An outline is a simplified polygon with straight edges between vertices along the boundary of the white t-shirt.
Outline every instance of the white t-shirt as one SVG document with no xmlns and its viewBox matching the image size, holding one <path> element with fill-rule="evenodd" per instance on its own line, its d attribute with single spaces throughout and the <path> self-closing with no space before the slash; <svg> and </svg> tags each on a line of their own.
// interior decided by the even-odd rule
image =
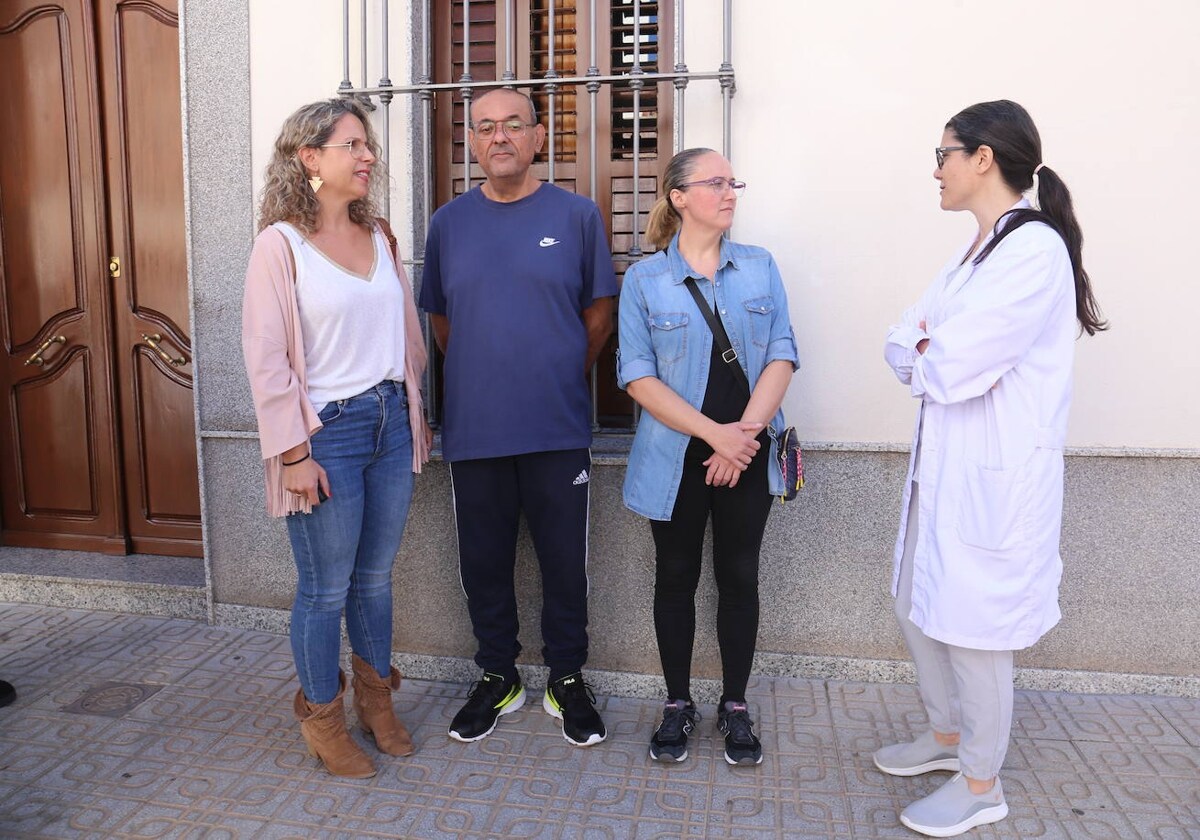
<svg viewBox="0 0 1200 840">
<path fill-rule="evenodd" d="M 356 396 L 384 380 L 404 381 L 405 336 L 403 293 L 386 241 L 377 229 L 371 233 L 375 259 L 367 277 L 353 273 L 331 260 L 289 223 L 277 222 L 274 226 L 284 233 L 290 244 L 296 267 L 296 290 L 305 354 L 308 397 L 318 413 L 329 402 Z"/>
</svg>

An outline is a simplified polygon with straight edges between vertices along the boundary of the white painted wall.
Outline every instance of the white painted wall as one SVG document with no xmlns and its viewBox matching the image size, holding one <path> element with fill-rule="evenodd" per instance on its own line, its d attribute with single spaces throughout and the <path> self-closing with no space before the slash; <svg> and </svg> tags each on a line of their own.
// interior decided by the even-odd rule
<svg viewBox="0 0 1200 840">
<path fill-rule="evenodd" d="M 250 0 L 251 127 L 252 163 L 256 203 L 276 137 L 285 118 L 302 105 L 335 95 L 344 76 L 342 3 L 331 0 Z M 403 258 L 414 253 L 411 225 L 402 224 L 399 220 L 411 218 L 412 192 L 409 176 L 413 146 L 411 128 L 416 103 L 412 97 L 396 96 L 391 104 L 391 215 Z M 388 76 L 394 84 L 411 83 L 411 47 L 412 13 L 409 3 L 388 0 L 389 59 Z M 371 36 L 367 46 L 367 85 L 374 86 L 380 78 L 382 42 L 378 35 L 381 27 L 383 0 L 370 0 L 366 7 Z M 361 3 L 350 3 L 351 56 L 349 77 L 354 86 L 362 86 L 360 25 Z M 382 110 L 372 115 L 376 132 L 382 137 Z"/>
<path fill-rule="evenodd" d="M 1069 445 L 1200 449 L 1200 358 L 1187 329 L 1200 307 L 1200 278 L 1190 259 L 1200 174 L 1188 151 L 1200 133 L 1200 105 L 1193 86 L 1200 77 L 1200 6 L 1193 0 L 1147 0 L 1138 4 L 1108 0 L 1011 0 L 1002 6 L 969 0 L 798 2 L 794 0 L 735 0 L 733 62 L 737 74 L 733 142 L 734 170 L 750 184 L 739 209 L 736 238 L 770 247 L 785 273 L 804 365 L 784 405 L 806 439 L 832 442 L 907 443 L 916 407 L 881 361 L 884 330 L 923 290 L 955 247 L 973 235 L 973 218 L 939 211 L 932 151 L 949 116 L 975 101 L 1012 98 L 1029 108 L 1042 133 L 1046 160 L 1072 188 L 1085 237 L 1085 263 L 1113 330 L 1079 342 L 1077 385 Z M 288 113 L 303 102 L 333 94 L 341 77 L 341 4 L 323 0 L 254 0 L 251 4 L 253 139 L 256 189 L 278 126 Z M 721 1 L 687 0 L 685 57 L 692 70 L 715 70 L 721 61 Z M 720 147 L 721 108 L 716 82 L 693 82 L 687 93 L 687 144 Z M 392 3 L 392 80 L 408 82 L 406 3 Z M 401 138 L 406 119 L 399 99 L 393 130 Z M 393 173 L 409 171 L 398 143 Z M 407 194 L 407 184 L 394 183 L 395 194 Z"/>
<path fill-rule="evenodd" d="M 827 441 L 908 441 L 915 412 L 911 399 L 881 362 L 884 329 L 920 294 L 952 251 L 973 234 L 973 218 L 939 210 L 932 151 L 948 118 L 972 102 L 1011 98 L 1028 107 L 1042 134 L 1045 159 L 1071 187 L 1085 237 L 1084 262 L 1113 330 L 1078 344 L 1076 390 L 1069 445 L 1200 448 L 1200 360 L 1190 323 L 1200 309 L 1200 277 L 1192 258 L 1200 170 L 1188 152 L 1199 131 L 1200 5 L 1191 0 L 1153 0 L 1143 3 L 1084 0 L 1011 0 L 1001 6 L 965 0 L 910 2 L 875 0 L 833 3 L 735 0 L 733 62 L 737 75 L 733 145 L 734 170 L 751 185 L 741 203 L 735 237 L 770 247 L 786 273 L 804 365 L 784 405 L 808 439 Z M 715 68 L 720 60 L 718 1 L 687 2 L 688 62 L 694 70 Z M 716 86 L 696 84 L 689 90 L 688 121 L 698 116 L 717 94 Z M 719 144 L 719 134 L 689 128 L 688 137 Z"/>
<path fill-rule="evenodd" d="M 263 183 L 263 172 L 270 158 L 274 142 L 286 117 L 304 104 L 336 94 L 337 85 L 343 77 L 341 40 L 342 20 L 341 3 L 312 0 L 250 0 L 251 103 L 252 162 L 256 203 Z"/>
</svg>

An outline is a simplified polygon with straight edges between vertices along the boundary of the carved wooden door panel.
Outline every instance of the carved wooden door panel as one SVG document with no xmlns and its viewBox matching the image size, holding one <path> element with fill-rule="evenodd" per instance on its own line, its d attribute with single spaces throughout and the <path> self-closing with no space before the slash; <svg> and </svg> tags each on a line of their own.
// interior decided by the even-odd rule
<svg viewBox="0 0 1200 840">
<path fill-rule="evenodd" d="M 125 553 L 201 554 L 184 229 L 177 0 L 0 0 L 0 512 L 3 544 Z"/>
<path fill-rule="evenodd" d="M 110 257 L 113 325 L 128 535 L 132 550 L 144 553 L 201 555 L 200 512 L 195 435 L 185 235 L 178 19 L 177 0 L 100 0 L 96 5 L 109 195 Z"/>
<path fill-rule="evenodd" d="M 4 0 L 0 5 L 0 360 L 0 498 L 4 544 L 125 553 L 126 549 L 118 475 L 107 325 L 106 244 L 99 108 L 94 80 L 95 57 L 94 26 L 89 5 L 81 0 L 51 3 L 34 0 Z"/>
</svg>

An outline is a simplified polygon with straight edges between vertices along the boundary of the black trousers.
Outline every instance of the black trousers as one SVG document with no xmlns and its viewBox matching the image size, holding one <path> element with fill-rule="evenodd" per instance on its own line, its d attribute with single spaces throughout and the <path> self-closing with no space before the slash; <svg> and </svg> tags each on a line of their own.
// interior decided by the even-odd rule
<svg viewBox="0 0 1200 840">
<path fill-rule="evenodd" d="M 588 448 L 451 462 L 461 578 L 478 647 L 475 662 L 486 671 L 510 674 L 521 650 L 514 576 L 519 517 L 525 515 L 541 570 L 543 601 L 541 619 L 544 663 L 550 667 L 552 680 L 581 670 L 587 659 L 587 596 L 588 516 L 591 460 Z"/>
<path fill-rule="evenodd" d="M 654 603 L 654 622 L 669 699 L 690 699 L 690 672 L 695 630 L 695 593 L 700 577 L 705 529 L 711 516 L 713 533 L 713 568 L 718 591 L 717 634 L 723 669 L 723 700 L 744 700 L 756 643 L 759 617 L 758 575 L 761 544 L 772 499 L 769 494 L 767 476 L 768 447 L 763 446 L 734 488 L 705 485 L 706 467 L 695 461 L 686 461 L 671 520 L 650 522 L 656 549 L 656 573 Z"/>
</svg>

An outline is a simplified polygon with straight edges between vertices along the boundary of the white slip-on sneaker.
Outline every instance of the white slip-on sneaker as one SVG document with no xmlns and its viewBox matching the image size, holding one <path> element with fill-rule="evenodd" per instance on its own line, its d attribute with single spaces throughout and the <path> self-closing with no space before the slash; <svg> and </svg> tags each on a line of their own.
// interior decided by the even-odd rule
<svg viewBox="0 0 1200 840">
<path fill-rule="evenodd" d="M 917 775 L 937 770 L 945 770 L 956 772 L 960 770 L 957 745 L 945 746 L 938 743 L 932 730 L 928 730 L 913 741 L 886 746 L 876 751 L 873 755 L 874 764 L 882 771 L 891 775 L 905 777 Z"/>
<path fill-rule="evenodd" d="M 940 788 L 928 796 L 909 805 L 901 812 L 900 821 L 907 827 L 924 835 L 941 838 L 957 836 L 976 826 L 997 822 L 1005 818 L 1009 812 L 1000 780 L 996 779 L 992 789 L 983 794 L 971 794 L 965 777 L 960 773 L 956 773 Z"/>
</svg>

